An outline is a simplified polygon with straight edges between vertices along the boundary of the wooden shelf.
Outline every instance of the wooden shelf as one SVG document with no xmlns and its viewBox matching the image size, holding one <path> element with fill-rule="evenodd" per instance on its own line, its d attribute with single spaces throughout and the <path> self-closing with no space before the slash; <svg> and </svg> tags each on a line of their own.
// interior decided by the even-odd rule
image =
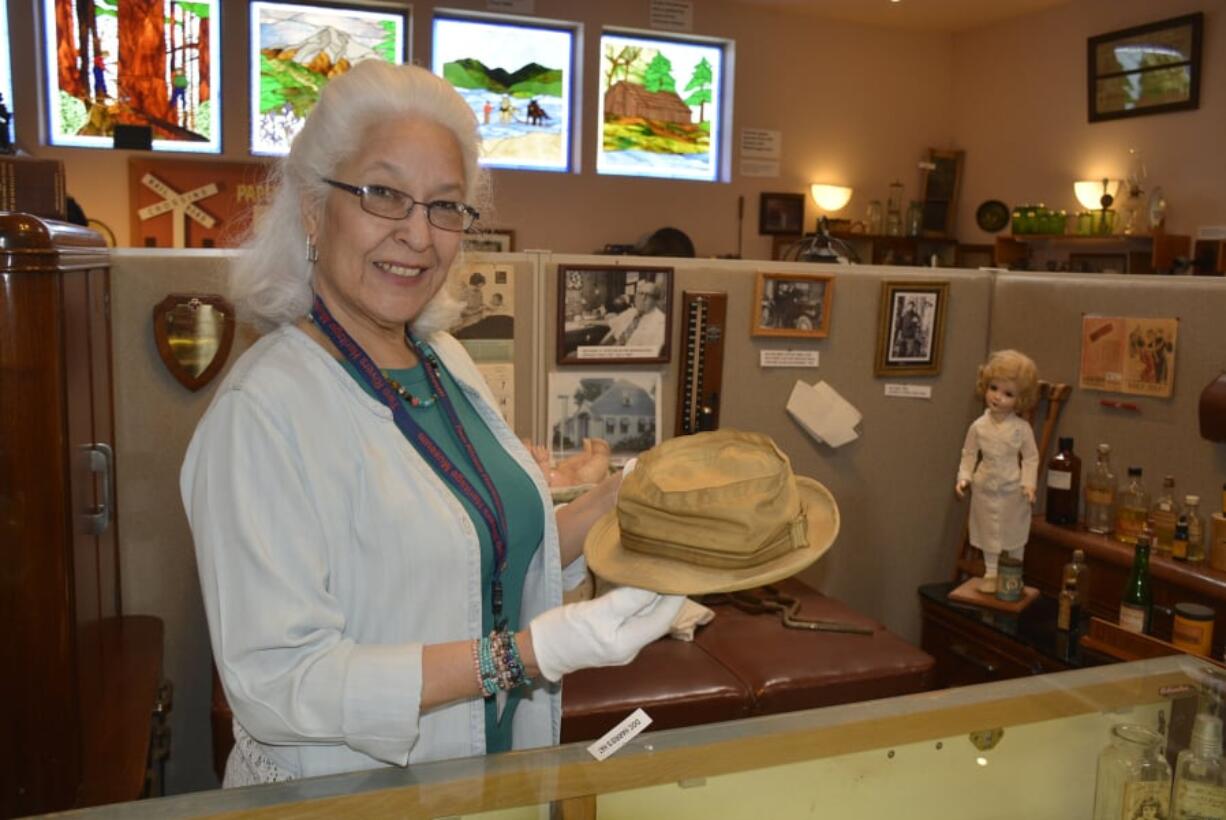
<svg viewBox="0 0 1226 820">
<path fill-rule="evenodd" d="M 1028 234 L 995 237 L 995 264 L 1000 267 L 1040 270 L 1047 268 L 1047 262 L 1055 262 L 1071 272 L 1098 272 L 1107 269 L 1122 273 L 1151 273 L 1170 269 L 1176 257 L 1189 257 L 1191 250 L 1191 236 L 1158 233 L 1143 235 L 1056 235 Z"/>
</svg>

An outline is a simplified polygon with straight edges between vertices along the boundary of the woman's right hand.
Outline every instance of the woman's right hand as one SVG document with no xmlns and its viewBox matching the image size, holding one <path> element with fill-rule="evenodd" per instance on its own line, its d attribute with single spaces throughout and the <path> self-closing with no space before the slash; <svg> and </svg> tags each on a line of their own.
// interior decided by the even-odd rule
<svg viewBox="0 0 1226 820">
<path fill-rule="evenodd" d="M 958 480 L 955 485 L 955 492 L 958 498 L 961 499 L 965 498 L 967 488 L 969 487 L 970 482 L 963 480 Z"/>
<path fill-rule="evenodd" d="M 666 634 L 684 602 L 685 596 L 663 595 L 633 587 L 619 587 L 596 599 L 562 606 L 544 612 L 532 621 L 529 628 L 535 664 L 548 680 L 556 682 L 566 674 L 584 668 L 625 665 L 632 661 L 643 647 Z"/>
</svg>

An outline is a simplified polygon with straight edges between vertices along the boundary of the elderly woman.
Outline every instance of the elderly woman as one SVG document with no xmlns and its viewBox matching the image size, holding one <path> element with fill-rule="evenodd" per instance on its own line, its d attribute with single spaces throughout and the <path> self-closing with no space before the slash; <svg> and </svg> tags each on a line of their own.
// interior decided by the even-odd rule
<svg viewBox="0 0 1226 820">
<path fill-rule="evenodd" d="M 236 299 L 269 332 L 236 362 L 195 432 L 181 474 L 182 495 L 193 533 L 216 665 L 237 722 L 225 785 L 271 781 L 555 743 L 560 733 L 560 677 L 579 668 L 628 663 L 642 646 L 665 633 L 683 600 L 625 587 L 593 601 L 561 606 L 564 584 L 583 578 L 582 545 L 587 529 L 616 500 L 617 476 L 554 515 L 539 468 L 499 415 L 474 363 L 444 329 L 459 311 L 443 288 L 462 236 L 478 215 L 471 203 L 481 188 L 475 115 L 446 83 L 420 68 L 365 61 L 328 85 L 281 167 L 277 195 L 234 271 Z"/>
</svg>

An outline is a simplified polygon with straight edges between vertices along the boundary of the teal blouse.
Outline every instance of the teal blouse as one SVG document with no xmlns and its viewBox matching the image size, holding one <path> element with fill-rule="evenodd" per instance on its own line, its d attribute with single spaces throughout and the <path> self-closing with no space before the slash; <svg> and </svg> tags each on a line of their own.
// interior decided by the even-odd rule
<svg viewBox="0 0 1226 820">
<path fill-rule="evenodd" d="M 518 631 L 523 588 L 528 567 L 544 536 L 544 510 L 536 487 L 528 475 L 497 440 L 445 367 L 439 367 L 440 378 L 462 424 L 501 497 L 507 520 L 509 542 L 507 564 L 503 571 L 503 612 L 510 631 Z M 405 405 L 416 423 L 438 444 L 450 460 L 461 468 L 468 479 L 492 508 L 492 500 L 454 433 L 438 402 L 415 407 L 405 400 Z M 494 562 L 493 545 L 486 524 L 472 504 L 449 483 L 445 481 L 471 518 L 480 541 L 483 600 L 483 633 L 488 634 L 493 628 L 492 602 L 488 599 Z M 521 696 L 517 689 L 508 693 L 501 717 L 497 713 L 496 698 L 485 698 L 485 716 L 487 753 L 511 750 L 512 719 Z M 383 371 L 424 403 L 433 394 L 427 375 L 420 362 L 415 368 Z M 348 362 L 341 362 L 369 394 L 369 388 Z"/>
</svg>

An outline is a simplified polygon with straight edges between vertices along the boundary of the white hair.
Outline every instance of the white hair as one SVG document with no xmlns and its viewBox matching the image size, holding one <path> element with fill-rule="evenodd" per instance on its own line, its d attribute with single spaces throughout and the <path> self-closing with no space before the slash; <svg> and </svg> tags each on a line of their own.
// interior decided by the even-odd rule
<svg viewBox="0 0 1226 820">
<path fill-rule="evenodd" d="M 307 235 L 302 217 L 303 205 L 321 207 L 331 188 L 322 179 L 334 176 L 336 168 L 361 151 L 365 131 L 376 123 L 415 115 L 441 125 L 455 137 L 464 167 L 464 200 L 480 209 L 487 197 L 486 176 L 478 167 L 479 139 L 476 116 L 460 95 L 446 82 L 423 68 L 409 65 L 397 66 L 374 59 L 364 61 L 329 83 L 292 144 L 289 154 L 277 163 L 268 178 L 275 192 L 270 205 L 253 227 L 232 270 L 230 291 L 243 316 L 264 331 L 305 317 L 311 307 L 313 266 L 306 258 Z M 461 306 L 445 285 L 413 321 L 414 331 L 423 336 L 453 325 Z"/>
</svg>

